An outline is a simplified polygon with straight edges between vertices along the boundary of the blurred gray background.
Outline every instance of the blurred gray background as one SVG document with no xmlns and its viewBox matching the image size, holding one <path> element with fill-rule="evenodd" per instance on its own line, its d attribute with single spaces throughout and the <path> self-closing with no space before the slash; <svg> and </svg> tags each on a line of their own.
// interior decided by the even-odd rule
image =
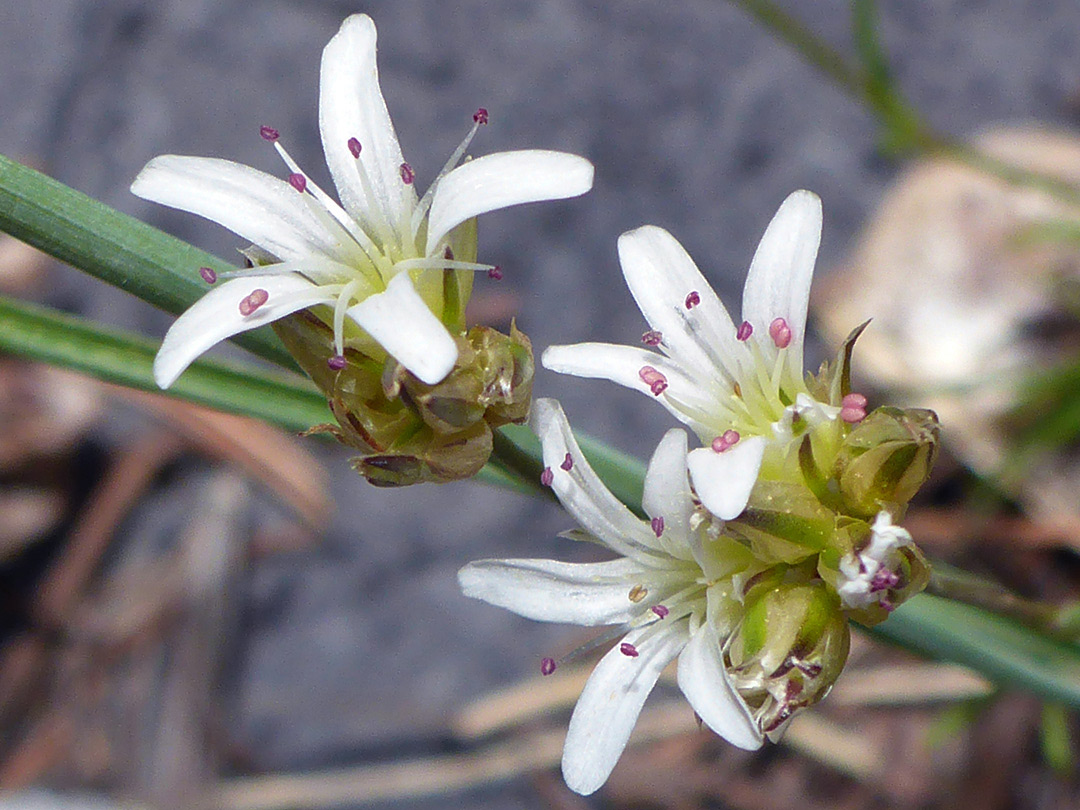
<svg viewBox="0 0 1080 810">
<path fill-rule="evenodd" d="M 539 349 L 553 342 L 636 341 L 645 327 L 618 273 L 614 240 L 625 230 L 650 222 L 672 230 L 734 309 L 751 253 L 772 212 L 791 189 L 809 187 L 824 198 L 825 228 L 819 268 L 837 263 L 898 167 L 875 151 L 875 126 L 868 115 L 732 6 L 720 0 L 585 2 L 581 0 L 396 0 L 392 2 L 147 0 L 6 0 L 0 32 L 0 150 L 124 211 L 228 258 L 238 239 L 210 223 L 137 200 L 127 187 L 146 160 L 165 152 L 223 157 L 278 173 L 282 166 L 258 134 L 260 124 L 272 124 L 301 166 L 329 187 L 316 129 L 320 51 L 346 15 L 365 10 L 377 21 L 382 86 L 406 156 L 424 187 L 466 131 L 476 106 L 488 107 L 492 121 L 474 141 L 473 154 L 532 146 L 586 155 L 596 166 L 596 189 L 580 200 L 498 212 L 481 221 L 481 259 L 504 267 L 505 281 L 477 280 L 478 296 L 513 293 L 518 322 Z M 537 669 L 540 657 L 565 646 L 572 630 L 535 624 L 459 596 L 453 574 L 465 561 L 486 556 L 572 556 L 581 552 L 553 536 L 570 523 L 555 507 L 470 483 L 392 491 L 372 489 L 349 471 L 344 454 L 319 446 L 333 474 L 338 510 L 331 533 L 317 549 L 262 559 L 244 575 L 238 598 L 241 614 L 227 675 L 224 725 L 258 771 L 312 768 L 443 750 L 435 729 L 466 700 Z M 938 128 L 964 136 L 996 122 L 1039 120 L 1070 128 L 1080 116 L 1080 13 L 1074 0 L 898 0 L 880 3 L 884 36 L 902 87 Z M 644 458 L 670 423 L 660 408 L 606 383 L 565 379 L 540 371 L 535 392 L 560 398 L 574 424 Z M 172 319 L 73 271 L 56 271 L 47 302 L 160 336 Z M 848 4 L 839 0 L 785 4 L 837 46 L 848 50 Z M 531 808 L 542 806 L 525 781 L 449 799 L 450 807 Z M 407 806 L 445 807 L 443 800 Z"/>
</svg>

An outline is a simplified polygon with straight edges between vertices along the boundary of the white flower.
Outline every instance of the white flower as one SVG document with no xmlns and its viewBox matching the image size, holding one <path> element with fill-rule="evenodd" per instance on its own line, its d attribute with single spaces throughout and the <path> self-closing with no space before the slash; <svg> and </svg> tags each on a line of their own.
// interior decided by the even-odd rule
<svg viewBox="0 0 1080 810">
<path fill-rule="evenodd" d="M 913 544 L 913 538 L 907 530 L 893 524 L 890 513 L 884 510 L 879 512 L 872 527 L 869 543 L 862 551 L 848 553 L 840 560 L 839 567 L 841 578 L 837 591 L 845 607 L 857 609 L 863 609 L 878 603 L 890 611 L 893 606 L 888 600 L 888 592 L 902 580 L 897 570 L 903 561 L 899 549 Z"/>
<path fill-rule="evenodd" d="M 348 344 L 379 358 L 384 350 L 426 383 L 438 383 L 453 367 L 458 353 L 445 323 L 460 321 L 460 307 L 444 313 L 443 270 L 494 269 L 475 263 L 474 217 L 484 212 L 528 202 L 577 196 L 591 188 L 593 168 L 584 158 L 557 152 L 533 150 L 493 154 L 458 165 L 479 125 L 487 122 L 487 111 L 477 110 L 474 126 L 423 197 L 416 196 L 413 169 L 404 159 L 377 80 L 375 25 L 366 14 L 348 17 L 323 51 L 320 85 L 320 127 L 326 159 L 342 205 L 338 204 L 306 177 L 279 143 L 277 130 L 263 126 L 261 136 L 274 144 L 290 171 L 287 181 L 226 160 L 165 155 L 150 161 L 131 187 L 138 196 L 212 219 L 257 246 L 258 268 L 229 274 L 235 278 L 209 292 L 178 319 L 166 336 L 153 368 L 158 385 L 167 388 L 198 355 L 230 336 L 323 303 L 333 309 L 326 317 L 333 325 L 338 356 Z"/>
<path fill-rule="evenodd" d="M 582 455 L 558 402 L 541 398 L 534 405 L 533 425 L 543 444 L 545 479 L 584 530 L 584 536 L 607 546 L 621 557 L 610 562 L 575 564 L 546 560 L 486 560 L 472 563 L 461 570 L 458 578 L 464 593 L 537 620 L 585 625 L 622 625 L 625 636 L 602 658 L 585 686 L 571 718 L 562 761 L 566 783 L 577 792 L 589 795 L 605 782 L 625 746 L 643 704 L 663 669 L 678 656 L 678 684 L 696 713 L 712 729 L 740 748 L 757 749 L 762 743 L 762 731 L 733 686 L 724 662 L 724 644 L 741 617 L 742 607 L 733 577 L 754 564 L 747 550 L 734 541 L 695 529 L 694 510 L 686 468 L 686 434 L 677 428 L 667 432 L 650 461 L 644 485 L 643 507 L 652 521 L 641 521 L 607 490 Z M 545 658 L 541 671 L 552 672 L 555 662 Z"/>
<path fill-rule="evenodd" d="M 853 394 L 850 408 L 819 402 L 810 395 L 803 374 L 803 348 L 810 283 L 820 239 L 821 209 L 819 197 L 808 191 L 796 191 L 785 200 L 767 228 L 752 261 L 743 293 L 743 318 L 738 327 L 685 250 L 668 231 L 648 225 L 621 235 L 618 245 L 620 261 L 627 284 L 651 328 L 642 337 L 642 343 L 659 348 L 662 354 L 643 348 L 596 343 L 549 347 L 541 357 L 544 366 L 560 373 L 608 379 L 658 399 L 675 417 L 693 429 L 706 447 L 691 451 L 687 460 L 693 484 L 705 507 L 721 519 L 733 519 L 743 511 L 762 467 L 779 477 L 794 443 L 792 439 L 811 427 L 836 420 L 857 421 L 864 416 L 865 398 Z"/>
</svg>

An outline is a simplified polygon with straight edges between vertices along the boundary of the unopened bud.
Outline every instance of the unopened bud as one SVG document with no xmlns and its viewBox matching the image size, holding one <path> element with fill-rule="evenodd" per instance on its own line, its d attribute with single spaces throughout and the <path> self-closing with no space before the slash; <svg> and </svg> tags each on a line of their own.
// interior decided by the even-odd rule
<svg viewBox="0 0 1080 810">
<path fill-rule="evenodd" d="M 727 653 L 729 669 L 735 687 L 750 707 L 763 733 L 779 733 L 796 711 L 816 703 L 828 693 L 844 665 L 848 654 L 850 638 L 848 625 L 837 597 L 820 581 L 797 584 L 775 584 L 770 580 L 752 586 L 746 596 L 746 613 L 732 637 Z"/>
<path fill-rule="evenodd" d="M 374 357 L 357 348 L 346 347 L 347 363 L 340 362 L 331 326 L 311 311 L 302 311 L 273 323 L 274 329 L 292 355 L 326 396 L 337 424 L 320 426 L 313 432 L 326 432 L 360 452 L 352 465 L 374 485 L 399 486 L 422 482 L 443 482 L 471 477 L 485 465 L 493 446 L 492 429 L 508 423 L 525 421 L 529 412 L 534 365 L 529 339 L 512 326 L 509 337 L 486 327 L 476 327 L 456 337 L 459 358 L 450 373 L 435 386 L 424 383 L 390 357 Z"/>
<path fill-rule="evenodd" d="M 875 410 L 853 428 L 844 440 L 837 457 L 835 470 L 841 497 L 850 512 L 866 518 L 875 515 L 884 508 L 899 514 L 929 476 L 937 451 L 939 424 L 936 416 L 931 410 L 882 407 Z"/>
</svg>

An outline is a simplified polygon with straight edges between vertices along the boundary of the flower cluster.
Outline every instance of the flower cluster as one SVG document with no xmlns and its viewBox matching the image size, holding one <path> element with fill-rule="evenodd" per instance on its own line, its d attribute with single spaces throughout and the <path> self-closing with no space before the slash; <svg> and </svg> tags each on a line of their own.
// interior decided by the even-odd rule
<svg viewBox="0 0 1080 810">
<path fill-rule="evenodd" d="M 679 242 L 661 228 L 646 226 L 621 236 L 618 251 L 627 282 L 649 325 L 640 348 L 595 343 L 548 347 L 542 361 L 554 371 L 612 380 L 654 398 L 697 434 L 704 446 L 688 452 L 685 434 L 676 428 L 664 437 L 648 469 L 641 521 L 606 490 L 581 454 L 557 403 L 538 401 L 533 424 L 543 443 L 545 469 L 542 478 L 583 528 L 570 536 L 599 542 L 621 556 L 612 562 L 576 565 L 542 560 L 491 560 L 470 564 L 459 575 L 464 593 L 539 620 L 614 625 L 625 638 L 602 659 L 587 683 L 571 719 L 562 765 L 569 786 L 586 794 L 603 784 L 625 746 L 643 702 L 663 667 L 678 656 L 678 684 L 696 712 L 714 731 L 742 748 L 755 748 L 782 733 L 795 713 L 825 697 L 842 670 L 849 647 L 848 619 L 872 626 L 927 584 L 927 565 L 908 532 L 894 524 L 929 473 L 936 450 L 938 423 L 932 411 L 880 408 L 867 413 L 868 398 L 850 390 L 850 357 L 860 326 L 816 375 L 804 375 L 802 352 L 810 283 L 820 235 L 821 209 L 817 196 L 802 190 L 788 197 L 768 227 L 750 266 L 738 327 Z M 557 662 L 545 658 L 541 672 L 553 672 Z"/>
<path fill-rule="evenodd" d="M 339 205 L 304 173 L 282 145 L 278 130 L 264 125 L 259 133 L 280 155 L 288 171 L 286 180 L 225 160 L 167 155 L 153 159 L 135 179 L 131 190 L 141 197 L 211 219 L 253 243 L 244 253 L 252 269 L 233 272 L 186 311 L 167 333 L 153 367 L 156 381 L 166 389 L 196 357 L 228 336 L 273 323 L 299 362 L 325 391 L 340 425 L 326 428 L 363 453 L 357 465 L 373 482 L 388 484 L 467 477 L 480 469 L 490 451 L 490 428 L 511 418 L 523 419 L 531 393 L 532 365 L 530 344 L 519 335 L 499 341 L 492 330 L 466 333 L 464 312 L 476 270 L 499 278 L 501 269 L 477 262 L 476 217 L 481 213 L 529 202 L 567 198 L 585 193 L 592 186 L 593 166 L 583 158 L 558 152 L 531 150 L 493 154 L 461 163 L 479 127 L 488 123 L 488 110 L 476 110 L 468 134 L 422 197 L 416 193 L 414 168 L 404 159 L 377 80 L 375 25 L 367 15 L 348 17 L 323 52 L 320 83 L 320 128 L 326 160 L 340 199 Z M 455 400 L 474 382 L 483 391 L 497 390 L 495 413 L 440 420 L 425 419 L 400 392 L 411 385 L 436 387 L 455 374 L 458 379 L 435 397 L 443 401 Z M 201 268 L 200 275 L 209 285 L 219 281 L 213 269 Z"/>
<path fill-rule="evenodd" d="M 648 324 L 639 347 L 592 343 L 547 347 L 542 363 L 557 372 L 611 380 L 653 398 L 696 434 L 702 446 L 690 450 L 684 430 L 667 432 L 647 466 L 641 519 L 609 492 L 585 459 L 557 402 L 539 399 L 531 415 L 546 464 L 540 477 L 581 526 L 569 536 L 605 545 L 617 559 L 584 565 L 532 559 L 485 560 L 464 567 L 458 577 L 465 594 L 543 621 L 615 626 L 603 640 L 616 642 L 594 670 L 573 712 L 562 767 L 571 788 L 589 794 L 606 781 L 661 670 L 678 658 L 678 685 L 702 721 L 737 746 L 751 750 L 780 735 L 796 712 L 826 696 L 847 660 L 850 619 L 872 626 L 927 584 L 927 563 L 899 521 L 933 465 L 939 425 L 929 410 L 870 409 L 867 397 L 851 390 L 849 360 L 863 324 L 815 375 L 802 370 L 808 298 L 821 233 L 821 202 L 807 190 L 789 195 L 765 231 L 746 278 L 741 317 L 736 323 L 682 246 L 665 230 L 648 225 L 622 235 L 617 246 L 625 279 Z M 480 470 L 493 449 L 493 428 L 529 418 L 534 365 L 530 340 L 513 325 L 508 336 L 484 326 L 466 327 L 464 311 L 477 270 L 500 279 L 501 269 L 477 262 L 476 216 L 501 207 L 581 195 L 592 185 L 593 167 L 582 157 L 547 151 L 506 152 L 467 161 L 466 152 L 489 112 L 479 108 L 468 133 L 424 195 L 416 194 L 414 168 L 404 160 L 378 84 L 373 21 L 360 14 L 347 19 L 323 52 L 319 128 L 340 205 L 303 173 L 269 125 L 260 131 L 289 169 L 284 180 L 223 160 L 163 155 L 149 163 L 131 186 L 137 195 L 215 220 L 254 244 L 242 252 L 250 265 L 211 290 L 177 320 L 166 336 L 153 368 L 158 384 L 167 388 L 198 355 L 225 338 L 268 323 L 326 397 L 337 423 L 314 427 L 361 451 L 355 467 L 374 484 L 393 485 L 464 478 Z M 540 671 L 550 675 L 560 663 L 545 657 Z M 201 267 L 203 281 L 216 286 L 217 273 Z"/>
</svg>

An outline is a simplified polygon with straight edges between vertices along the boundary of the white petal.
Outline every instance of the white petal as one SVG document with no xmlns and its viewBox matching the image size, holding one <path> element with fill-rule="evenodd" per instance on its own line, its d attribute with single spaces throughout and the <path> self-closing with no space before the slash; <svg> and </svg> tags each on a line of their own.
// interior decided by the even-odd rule
<svg viewBox="0 0 1080 810">
<path fill-rule="evenodd" d="M 544 464 L 551 469 L 553 476 L 552 488 L 565 508 L 581 525 L 619 554 L 632 557 L 645 564 L 662 565 L 670 559 L 662 552 L 650 527 L 637 517 L 608 490 L 586 460 L 573 435 L 560 404 L 556 400 L 543 398 L 534 402 L 530 424 L 542 443 Z M 569 471 L 562 468 L 567 453 L 571 456 L 572 466 Z"/>
<path fill-rule="evenodd" d="M 767 441 L 762 437 L 751 437 L 740 440 L 733 448 L 721 453 L 714 452 L 710 447 L 696 449 L 690 452 L 687 459 L 691 479 L 695 489 L 704 506 L 717 517 L 725 520 L 734 519 L 744 510 L 758 475 Z"/>
<path fill-rule="evenodd" d="M 482 213 L 525 203 L 574 197 L 586 193 L 593 185 L 593 165 L 586 159 L 566 153 L 542 150 L 524 150 L 487 155 L 468 162 L 454 169 L 440 181 L 433 195 L 429 218 L 426 253 L 430 256 L 445 235 L 458 225 Z"/>
<path fill-rule="evenodd" d="M 749 361 L 749 354 L 736 338 L 736 328 L 722 303 L 681 244 L 667 231 L 659 227 L 647 225 L 621 235 L 618 241 L 620 263 L 629 288 L 642 312 L 653 329 L 660 332 L 668 352 L 685 367 L 699 370 L 698 376 L 708 376 L 710 369 L 717 369 L 714 374 L 736 376 L 741 364 Z M 692 292 L 697 292 L 700 302 L 691 309 L 686 308 L 686 298 Z"/>
<path fill-rule="evenodd" d="M 546 560 L 483 560 L 470 563 L 459 571 L 458 580 L 465 595 L 504 608 L 534 620 L 591 626 L 626 622 L 641 614 L 642 606 L 631 601 L 628 595 L 633 586 L 642 582 L 643 568 L 629 557 L 600 563 L 577 564 Z"/>
<path fill-rule="evenodd" d="M 652 518 L 663 517 L 664 527 L 660 540 L 669 553 L 682 559 L 691 560 L 695 558 L 688 539 L 690 535 L 690 518 L 694 509 L 687 470 L 687 438 L 684 431 L 675 427 L 667 432 L 653 453 L 645 477 L 642 504 L 644 510 Z"/>
<path fill-rule="evenodd" d="M 735 690 L 723 662 L 720 641 L 711 626 L 706 623 L 694 633 L 678 660 L 678 682 L 680 688 L 697 714 L 712 730 L 737 747 L 748 750 L 756 750 L 762 746 L 763 736 L 747 705 Z"/>
<path fill-rule="evenodd" d="M 457 346 L 444 325 L 439 321 L 416 291 L 408 274 L 403 272 L 394 277 L 389 283 L 385 292 L 372 296 L 348 309 L 346 314 L 369 333 L 383 348 L 407 369 L 425 383 L 434 384 L 440 382 L 452 369 L 458 357 Z"/>
<path fill-rule="evenodd" d="M 767 227 L 753 258 L 743 292 L 743 318 L 755 328 L 754 337 L 765 351 L 767 357 L 775 357 L 776 349 L 768 333 L 769 324 L 778 317 L 785 318 L 792 332 L 792 342 L 789 346 L 792 369 L 799 378 L 802 374 L 802 349 L 805 331 L 810 286 L 821 235 L 822 211 L 820 198 L 811 192 L 800 189 L 787 197 Z"/>
<path fill-rule="evenodd" d="M 241 277 L 216 286 L 183 313 L 166 333 L 153 365 L 155 381 L 162 388 L 168 388 L 191 362 L 218 342 L 241 332 L 256 328 L 304 308 L 321 303 L 330 303 L 334 299 L 297 274 L 279 275 Z M 250 315 L 244 316 L 239 312 L 239 303 L 257 289 L 263 289 L 269 294 L 266 302 Z"/>
<path fill-rule="evenodd" d="M 651 636 L 638 646 L 637 640 L 651 628 L 638 629 L 628 634 L 623 641 L 635 645 L 639 657 L 629 657 L 621 653 L 618 644 L 602 658 L 588 680 L 571 717 L 562 760 L 564 780 L 571 789 L 583 795 L 594 793 L 607 779 L 625 747 L 644 702 L 662 671 L 687 643 L 687 621 L 680 621 Z"/>
<path fill-rule="evenodd" d="M 603 343 L 582 343 L 570 345 L 553 345 L 546 348 L 541 357 L 542 366 L 552 371 L 581 377 L 605 379 L 640 392 L 658 401 L 677 419 L 690 427 L 700 436 L 713 432 L 702 419 L 714 410 L 714 403 L 721 394 L 705 381 L 691 378 L 674 361 L 659 354 L 641 348 Z M 660 396 L 653 395 L 649 385 L 642 380 L 640 372 L 644 366 L 650 366 L 663 374 L 667 379 L 668 387 Z"/>
<path fill-rule="evenodd" d="M 369 223 L 383 218 L 397 224 L 406 208 L 411 214 L 410 198 L 415 199 L 415 190 L 401 181 L 400 168 L 404 160 L 379 84 L 376 60 L 376 30 L 372 19 L 363 13 L 349 16 L 324 49 L 321 66 L 319 112 L 321 134 L 327 162 L 343 205 L 354 217 Z M 348 147 L 350 138 L 357 138 L 361 145 L 360 157 L 377 200 L 368 199 L 360 179 L 356 163 Z"/>
<path fill-rule="evenodd" d="M 297 260 L 316 252 L 335 259 L 341 252 L 336 241 L 310 211 L 302 196 L 287 183 L 263 172 L 227 160 L 170 155 L 164 155 L 153 159 L 143 168 L 131 186 L 131 191 L 139 197 L 201 216 L 216 222 L 282 260 Z"/>
</svg>

